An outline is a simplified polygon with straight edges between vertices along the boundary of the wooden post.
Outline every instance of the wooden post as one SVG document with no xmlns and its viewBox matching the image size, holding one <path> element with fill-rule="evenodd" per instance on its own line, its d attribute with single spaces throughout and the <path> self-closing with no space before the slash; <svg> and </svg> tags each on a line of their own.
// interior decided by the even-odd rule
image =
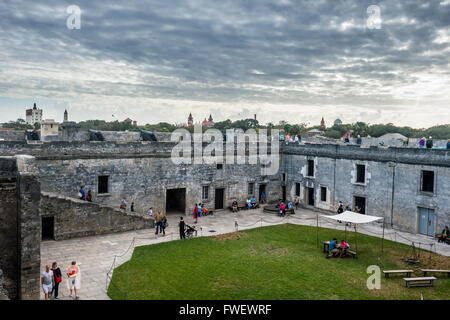
<svg viewBox="0 0 450 320">
<path fill-rule="evenodd" d="M 355 251 L 357 254 L 357 224 L 355 224 Z"/>
<path fill-rule="evenodd" d="M 383 218 L 383 226 L 382 241 L 382 246 L 381 251 L 383 255 L 384 246 L 384 242 L 385 226 L 385 218 Z"/>
<path fill-rule="evenodd" d="M 316 220 L 316 245 L 318 249 L 319 247 L 319 237 L 318 233 L 319 223 L 318 213 L 317 211 Z"/>
<path fill-rule="evenodd" d="M 347 221 L 345 224 L 345 233 L 344 238 L 347 243 L 346 233 Z"/>
</svg>

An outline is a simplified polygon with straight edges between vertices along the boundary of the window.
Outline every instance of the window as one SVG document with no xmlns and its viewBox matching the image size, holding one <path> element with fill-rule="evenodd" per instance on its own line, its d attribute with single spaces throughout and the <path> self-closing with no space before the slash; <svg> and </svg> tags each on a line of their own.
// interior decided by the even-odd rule
<svg viewBox="0 0 450 320">
<path fill-rule="evenodd" d="M 296 196 L 300 196 L 300 183 L 296 183 L 295 186 L 295 194 Z"/>
<path fill-rule="evenodd" d="M 249 183 L 248 186 L 248 195 L 254 195 L 254 183 Z"/>
<path fill-rule="evenodd" d="M 321 201 L 326 202 L 327 200 L 327 188 L 325 187 L 321 187 Z"/>
<path fill-rule="evenodd" d="M 306 174 L 310 177 L 313 177 L 314 175 L 314 160 L 308 160 L 308 174 Z"/>
<path fill-rule="evenodd" d="M 422 173 L 422 187 L 421 191 L 434 193 L 434 171 L 429 171 L 423 170 Z"/>
<path fill-rule="evenodd" d="M 223 168 L 223 164 L 217 164 L 217 170 L 222 170 Z"/>
<path fill-rule="evenodd" d="M 285 182 L 286 180 L 286 174 L 284 173 L 282 173 L 282 181 Z"/>
<path fill-rule="evenodd" d="M 108 192 L 108 183 L 109 177 L 107 176 L 99 176 L 98 179 L 98 194 L 107 194 Z"/>
<path fill-rule="evenodd" d="M 365 183 L 365 165 L 356 165 L 357 173 L 356 182 L 359 183 Z"/>
<path fill-rule="evenodd" d="M 203 186 L 202 189 L 202 200 L 208 200 L 209 196 L 209 186 Z"/>
</svg>

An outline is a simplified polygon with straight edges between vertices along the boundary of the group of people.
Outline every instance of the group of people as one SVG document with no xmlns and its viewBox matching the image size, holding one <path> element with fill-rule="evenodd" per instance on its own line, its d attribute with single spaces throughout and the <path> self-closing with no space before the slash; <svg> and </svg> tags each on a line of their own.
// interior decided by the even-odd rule
<svg viewBox="0 0 450 320">
<path fill-rule="evenodd" d="M 446 225 L 441 234 L 438 238 L 438 242 L 441 242 L 445 243 L 450 244 L 450 232 L 448 226 L 447 227 Z"/>
<path fill-rule="evenodd" d="M 166 215 L 160 212 L 162 211 L 158 210 L 157 214 L 155 216 L 155 226 L 156 232 L 155 230 L 155 235 L 158 235 L 158 233 L 163 233 L 163 236 L 165 236 L 165 229 L 167 228 L 168 224 Z M 151 216 L 153 215 L 152 213 L 152 209 L 151 207 L 149 211 Z"/>
<path fill-rule="evenodd" d="M 327 259 L 331 257 L 338 257 L 342 258 L 346 256 L 347 251 L 350 247 L 350 246 L 346 241 L 342 240 L 341 239 L 341 243 L 338 243 L 337 239 L 333 238 L 329 243 L 328 252 L 326 256 Z"/>
<path fill-rule="evenodd" d="M 254 196 L 252 196 L 247 198 L 246 203 L 247 209 L 256 209 L 258 206 L 256 199 Z"/>
<path fill-rule="evenodd" d="M 283 217 L 286 215 L 286 210 L 290 210 L 292 214 L 295 214 L 294 205 L 296 210 L 297 208 L 298 210 L 299 201 L 300 200 L 296 197 L 293 204 L 291 201 L 286 202 L 288 203 L 286 205 L 281 198 L 278 201 L 277 208 L 279 209 L 278 212 L 278 216 Z"/>
<path fill-rule="evenodd" d="M 194 223 L 198 223 L 198 218 L 200 217 L 209 215 L 210 213 L 207 207 L 202 203 L 196 203 L 194 209 L 193 217 L 194 221 Z"/>
<path fill-rule="evenodd" d="M 41 276 L 41 283 L 45 297 L 45 300 L 47 300 L 54 294 L 54 299 L 59 299 L 59 285 L 62 281 L 62 273 L 56 262 L 53 261 L 51 269 L 49 265 L 46 265 L 45 270 Z M 70 297 L 73 297 L 73 290 L 75 294 L 75 299 L 79 299 L 78 292 L 80 285 L 80 270 L 78 265 L 77 267 L 76 261 L 72 261 L 71 265 L 67 269 L 67 279 L 68 287 L 70 291 Z"/>
<path fill-rule="evenodd" d="M 87 193 L 87 195 L 85 191 L 85 186 L 80 186 L 79 193 L 78 191 L 78 196 L 80 200 L 84 200 L 87 201 L 92 202 L 92 191 L 89 189 Z"/>
<path fill-rule="evenodd" d="M 431 135 L 428 140 L 424 137 L 422 137 L 419 141 L 419 148 L 424 148 L 431 149 L 433 146 L 433 141 Z"/>
</svg>

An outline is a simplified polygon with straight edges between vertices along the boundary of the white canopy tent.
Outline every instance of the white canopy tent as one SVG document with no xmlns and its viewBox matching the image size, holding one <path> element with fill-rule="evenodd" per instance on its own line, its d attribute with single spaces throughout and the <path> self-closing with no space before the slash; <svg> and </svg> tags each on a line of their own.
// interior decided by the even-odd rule
<svg viewBox="0 0 450 320">
<path fill-rule="evenodd" d="M 369 223 L 383 219 L 385 219 L 383 217 L 373 216 L 363 214 L 355 212 L 350 211 L 346 211 L 340 214 L 330 216 L 328 215 L 322 215 L 323 217 L 334 220 L 353 224 L 355 228 L 355 248 L 357 252 L 357 231 L 356 227 L 358 224 L 362 224 Z M 384 221 L 383 224 L 383 228 L 382 247 L 382 251 L 383 251 L 384 229 Z M 346 230 L 347 223 L 345 226 L 345 232 Z"/>
</svg>

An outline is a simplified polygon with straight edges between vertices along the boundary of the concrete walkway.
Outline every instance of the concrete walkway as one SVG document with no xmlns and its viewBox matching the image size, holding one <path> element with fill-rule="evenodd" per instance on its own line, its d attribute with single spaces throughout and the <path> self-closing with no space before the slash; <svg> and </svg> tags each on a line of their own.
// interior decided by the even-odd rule
<svg viewBox="0 0 450 320">
<path fill-rule="evenodd" d="M 63 280 L 60 286 L 59 298 L 63 300 L 70 299 L 65 273 L 72 260 L 76 261 L 80 265 L 81 273 L 81 289 L 79 294 L 80 300 L 102 300 L 111 299 L 106 295 L 107 274 L 114 262 L 116 267 L 130 259 L 135 246 L 145 245 L 174 240 L 179 238 L 177 226 L 179 215 L 168 215 L 169 226 L 166 230 L 166 236 L 159 235 L 155 236 L 155 229 L 140 230 L 106 235 L 73 239 L 61 241 L 45 241 L 41 243 L 41 270 L 45 270 L 45 265 L 57 262 L 63 274 Z M 200 218 L 196 227 L 199 231 L 197 236 L 208 236 L 232 232 L 236 230 L 236 223 L 238 230 L 249 229 L 264 226 L 286 223 L 315 226 L 317 222 L 316 217 L 317 213 L 311 210 L 299 209 L 296 214 L 290 217 L 281 218 L 275 215 L 263 212 L 261 208 L 254 210 L 248 210 L 232 213 L 227 210 L 215 213 L 214 215 Z M 413 240 L 417 248 L 420 242 L 420 248 L 430 249 L 430 244 L 433 244 L 432 251 L 450 257 L 450 245 L 438 243 L 430 237 L 402 232 L 386 228 L 384 238 L 411 245 Z M 358 227 L 358 232 L 381 237 L 382 231 L 380 224 L 373 223 Z M 320 217 L 318 226 L 335 229 L 344 230 L 344 224 L 340 224 L 332 220 Z M 193 224 L 192 216 L 186 218 L 188 224 Z M 41 290 L 41 299 L 45 298 Z M 136 240 L 132 245 L 132 239 Z"/>
</svg>

